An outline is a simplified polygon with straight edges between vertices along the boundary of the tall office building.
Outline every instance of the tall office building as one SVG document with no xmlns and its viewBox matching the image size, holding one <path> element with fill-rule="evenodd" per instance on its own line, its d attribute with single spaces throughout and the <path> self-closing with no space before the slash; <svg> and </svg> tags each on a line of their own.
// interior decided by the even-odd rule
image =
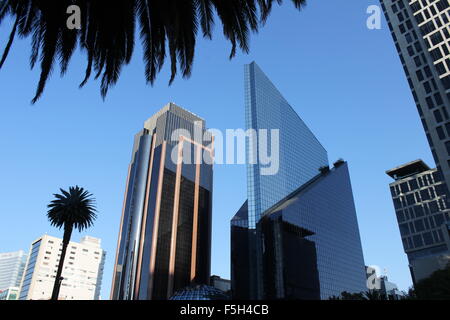
<svg viewBox="0 0 450 320">
<path fill-rule="evenodd" d="M 112 300 L 132 300 L 169 299 L 177 290 L 193 285 L 208 284 L 210 276 L 211 244 L 213 157 L 213 138 L 205 128 L 204 120 L 172 103 L 170 103 L 145 122 L 144 129 L 136 135 L 127 181 L 111 294 Z"/>
<path fill-rule="evenodd" d="M 416 104 L 430 147 L 438 170 L 442 173 L 447 186 L 450 186 L 450 42 L 450 4 L 448 0 L 381 0 L 381 4 L 389 25 L 390 30 Z"/>
<path fill-rule="evenodd" d="M 0 253 L 0 290 L 1 290 L 13 287 L 19 287 L 23 274 L 27 258 L 27 256 L 24 251 L 21 250 L 16 252 Z"/>
<path fill-rule="evenodd" d="M 327 172 L 328 164 L 327 152 L 289 104 L 257 65 L 253 62 L 245 67 L 245 104 L 247 129 L 279 129 L 279 172 L 271 175 L 261 175 L 263 165 L 259 163 L 247 165 L 247 200 L 233 218 L 231 224 L 232 291 L 235 299 L 292 298 L 320 298 L 325 299 L 332 295 L 339 295 L 342 291 L 359 292 L 365 288 L 364 262 L 349 177 L 344 175 L 331 173 L 314 186 L 315 198 L 308 198 L 312 191 L 300 197 L 302 188 L 321 176 L 320 169 Z M 304 275 L 299 276 L 290 287 L 281 285 L 279 279 L 287 280 L 289 276 L 279 274 L 299 267 L 309 270 L 311 279 L 319 277 L 319 291 L 316 283 L 301 284 Z M 274 206 L 294 208 L 301 205 L 303 211 L 277 210 L 273 211 Z M 290 255 L 297 250 L 303 254 L 303 263 Z M 247 155 L 251 153 L 251 143 L 247 143 Z M 298 191 L 298 195 L 295 199 L 289 196 Z M 339 229 L 333 229 L 335 222 L 339 224 Z M 326 188 L 333 188 L 334 192 Z M 335 261 L 335 265 L 328 262 Z M 278 284 L 274 286 L 277 278 Z M 311 220 L 311 216 L 317 217 Z"/>
<path fill-rule="evenodd" d="M 445 267 L 450 261 L 450 242 L 449 238 L 450 222 L 450 209 L 448 205 L 448 199 L 446 185 L 438 169 L 431 169 L 421 160 L 417 160 L 386 171 L 395 181 L 390 184 L 390 188 L 405 252 L 408 256 L 409 266 L 414 284 L 429 276 L 435 271 Z"/>
<path fill-rule="evenodd" d="M 96 238 L 85 236 L 79 243 L 75 242 L 70 242 L 67 249 L 62 275 L 63 279 L 61 285 L 59 297 L 60 300 L 99 300 L 106 253 L 101 247 L 101 240 Z M 45 235 L 32 242 L 30 252 L 20 288 L 20 293 L 19 300 L 49 300 L 51 297 L 62 248 L 62 239 Z"/>
</svg>

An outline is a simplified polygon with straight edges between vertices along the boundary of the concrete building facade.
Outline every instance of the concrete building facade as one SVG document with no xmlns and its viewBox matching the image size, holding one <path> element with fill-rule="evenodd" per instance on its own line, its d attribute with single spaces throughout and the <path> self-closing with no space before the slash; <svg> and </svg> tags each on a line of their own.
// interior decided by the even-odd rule
<svg viewBox="0 0 450 320">
<path fill-rule="evenodd" d="M 100 299 L 100 293 L 102 282 L 104 265 L 106 253 L 101 247 L 101 240 L 96 238 L 85 236 L 79 243 L 75 242 L 70 242 L 67 249 L 62 276 L 63 277 L 59 297 L 60 300 L 96 300 Z M 62 239 L 54 237 L 48 235 L 44 235 L 33 242 L 31 246 L 30 252 L 20 288 L 20 293 L 19 300 L 50 300 L 52 292 L 62 247 Z"/>
<path fill-rule="evenodd" d="M 440 171 L 447 186 L 450 186 L 450 2 L 446 0 L 380 0 L 384 12 L 411 91 L 436 164 L 437 170 Z"/>
<path fill-rule="evenodd" d="M 408 257 L 410 270 L 414 284 L 431 275 L 431 273 L 446 266 L 450 261 L 450 246 L 449 235 L 450 211 L 446 186 L 440 173 L 436 168 L 432 169 L 421 160 L 416 160 L 392 169 L 385 172 L 396 181 L 390 183 L 390 188 L 404 249 Z"/>
</svg>

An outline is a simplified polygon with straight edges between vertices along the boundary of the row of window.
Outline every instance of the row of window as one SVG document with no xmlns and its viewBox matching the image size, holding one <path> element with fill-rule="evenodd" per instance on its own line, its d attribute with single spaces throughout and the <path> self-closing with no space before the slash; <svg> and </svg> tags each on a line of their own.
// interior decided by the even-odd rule
<svg viewBox="0 0 450 320">
<path fill-rule="evenodd" d="M 431 245 L 445 241 L 443 239 L 442 231 L 438 229 L 439 230 L 435 230 L 427 232 L 426 232 L 409 237 L 402 238 L 404 249 L 407 250 L 417 249 L 422 247 Z"/>
<path fill-rule="evenodd" d="M 422 190 L 419 192 L 412 193 L 393 199 L 395 209 L 398 210 L 408 207 L 413 206 L 417 216 L 423 216 L 422 206 L 423 204 L 424 212 L 427 214 L 432 214 L 437 212 L 440 210 L 444 210 L 448 207 L 445 198 L 440 198 L 430 202 L 421 204 L 424 201 L 434 199 L 436 195 L 435 190 L 434 192 L 432 187 L 428 189 Z M 446 190 L 442 190 L 442 192 L 446 192 Z M 421 212 L 417 210 L 421 210 Z"/>
<path fill-rule="evenodd" d="M 427 230 L 434 229 L 441 226 L 445 221 L 444 214 L 436 214 L 434 216 L 416 220 L 412 222 L 400 224 L 399 227 L 402 237 L 410 235 L 410 234 L 419 233 Z"/>
<path fill-rule="evenodd" d="M 417 189 L 436 184 L 442 181 L 442 176 L 438 171 L 434 171 L 434 172 L 417 177 L 417 178 L 402 182 L 391 186 L 391 191 L 393 198 L 401 194 L 401 193 L 405 193 L 417 190 Z"/>
<path fill-rule="evenodd" d="M 441 210 L 445 210 L 448 206 L 446 206 L 444 201 L 441 198 L 437 201 L 433 201 L 423 205 L 415 205 L 411 207 L 400 210 L 402 209 L 396 211 L 396 215 L 397 217 L 398 223 L 401 223 L 425 216 L 425 215 L 429 216 L 435 213 L 437 213 Z"/>
<path fill-rule="evenodd" d="M 427 1 L 423 0 L 419 1 L 419 0 L 413 3 L 412 2 L 411 7 L 414 13 L 416 13 L 430 5 L 434 1 Z M 435 5 L 438 11 L 442 11 L 449 7 L 448 0 L 440 0 L 435 3 Z M 433 6 L 430 6 L 431 11 L 432 10 L 433 15 L 437 14 L 433 12 L 435 12 L 436 11 Z"/>
</svg>

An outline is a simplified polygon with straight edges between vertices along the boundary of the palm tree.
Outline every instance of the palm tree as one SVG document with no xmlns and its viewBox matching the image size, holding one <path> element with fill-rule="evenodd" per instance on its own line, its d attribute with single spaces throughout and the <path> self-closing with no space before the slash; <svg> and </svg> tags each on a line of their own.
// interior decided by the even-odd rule
<svg viewBox="0 0 450 320">
<path fill-rule="evenodd" d="M 171 76 L 169 84 L 173 81 L 177 71 L 177 64 L 181 69 L 183 77 L 187 78 L 191 74 L 197 34 L 200 28 L 204 38 L 211 38 L 216 15 L 221 22 L 224 35 L 232 44 L 230 59 L 235 55 L 237 46 L 247 53 L 249 49 L 249 32 L 258 32 L 259 26 L 265 23 L 271 11 L 274 0 L 123 0 L 117 1 L 96 0 L 0 0 L 0 25 L 6 16 L 11 16 L 14 21 L 8 42 L 0 62 L 0 69 L 6 59 L 16 34 L 22 37 L 32 37 L 30 63 L 32 69 L 40 58 L 41 74 L 36 93 L 31 103 L 36 102 L 43 93 L 47 80 L 53 68 L 55 60 L 59 60 L 62 76 L 66 72 L 71 58 L 78 44 L 87 57 L 87 65 L 84 79 L 79 86 L 84 86 L 94 70 L 96 79 L 101 77 L 101 94 L 104 99 L 109 88 L 115 84 L 118 80 L 122 67 L 130 62 L 134 50 L 136 26 L 140 31 L 140 38 L 144 49 L 145 73 L 147 83 L 153 84 L 164 63 L 167 49 L 171 64 Z M 68 8 L 71 4 L 80 7 L 81 30 L 67 28 Z M 298 10 L 305 5 L 306 0 L 291 0 Z M 283 0 L 275 0 L 280 4 Z"/>
<path fill-rule="evenodd" d="M 94 221 L 96 218 L 96 210 L 93 197 L 88 191 L 77 186 L 75 187 L 70 187 L 68 192 L 60 188 L 61 194 L 54 194 L 55 199 L 48 205 L 49 210 L 48 211 L 47 216 L 52 226 L 55 226 L 59 228 L 64 227 L 64 233 L 61 254 L 52 294 L 52 300 L 57 300 L 59 295 L 59 291 L 62 279 L 61 276 L 67 248 L 74 228 L 81 231 L 92 226 Z"/>
</svg>

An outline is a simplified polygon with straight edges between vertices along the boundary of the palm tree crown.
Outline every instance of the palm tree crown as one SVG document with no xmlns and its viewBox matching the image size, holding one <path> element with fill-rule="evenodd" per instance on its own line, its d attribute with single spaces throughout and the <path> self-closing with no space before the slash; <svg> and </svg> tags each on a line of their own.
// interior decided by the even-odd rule
<svg viewBox="0 0 450 320">
<path fill-rule="evenodd" d="M 51 225 L 60 228 L 70 226 L 81 231 L 92 226 L 94 221 L 96 218 L 96 210 L 94 200 L 89 192 L 77 186 L 75 187 L 70 187 L 68 192 L 60 188 L 61 194 L 54 194 L 55 199 L 48 205 L 49 209 L 47 215 L 51 223 Z"/>
<path fill-rule="evenodd" d="M 36 94 L 31 103 L 35 103 L 43 93 L 46 82 L 53 68 L 55 60 L 60 60 L 61 75 L 64 75 L 77 44 L 87 56 L 85 79 L 81 82 L 80 87 L 84 86 L 94 70 L 96 78 L 101 77 L 101 93 L 104 99 L 109 88 L 117 82 L 123 65 L 130 62 L 134 49 L 136 27 L 138 26 L 144 53 L 146 81 L 152 85 L 163 65 L 167 49 L 171 64 L 171 73 L 170 84 L 174 79 L 179 64 L 183 77 L 190 77 L 197 34 L 200 28 L 204 37 L 211 39 L 215 16 L 222 22 L 224 36 L 232 43 L 230 58 L 235 56 L 237 45 L 245 52 L 249 51 L 248 37 L 251 31 L 257 32 L 260 25 L 264 23 L 271 11 L 274 0 L 121 0 L 117 1 L 97 0 L 0 0 L 0 24 L 8 14 L 15 20 L 6 48 L 0 62 L 0 69 L 4 62 L 16 35 L 32 38 L 30 62 L 32 69 L 40 59 L 41 73 Z M 81 11 L 81 30 L 67 28 L 67 8 L 72 5 L 77 5 Z M 291 0 L 297 8 L 301 8 L 307 0 Z M 280 5 L 283 0 L 276 0 Z"/>
</svg>

